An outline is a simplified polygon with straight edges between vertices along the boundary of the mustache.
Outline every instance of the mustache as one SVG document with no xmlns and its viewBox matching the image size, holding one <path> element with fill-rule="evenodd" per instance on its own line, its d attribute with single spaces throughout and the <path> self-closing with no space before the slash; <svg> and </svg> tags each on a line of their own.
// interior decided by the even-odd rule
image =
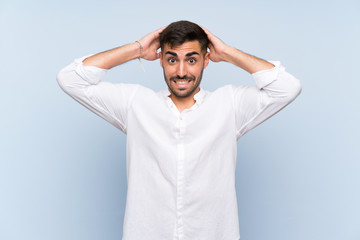
<svg viewBox="0 0 360 240">
<path fill-rule="evenodd" d="M 193 76 L 186 76 L 186 75 L 182 77 L 178 76 L 169 77 L 171 78 L 169 79 L 173 81 L 180 80 L 189 80 L 187 81 L 191 80 L 195 80 L 195 77 Z"/>
</svg>

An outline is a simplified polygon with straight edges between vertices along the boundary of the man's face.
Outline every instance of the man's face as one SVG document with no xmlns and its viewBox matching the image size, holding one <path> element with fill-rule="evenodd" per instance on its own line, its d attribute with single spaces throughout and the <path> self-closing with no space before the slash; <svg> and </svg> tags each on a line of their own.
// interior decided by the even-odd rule
<svg viewBox="0 0 360 240">
<path fill-rule="evenodd" d="M 171 93 L 172 94 L 177 97 L 180 98 L 192 97 L 200 90 L 199 85 L 201 81 L 203 70 L 208 65 L 209 59 L 209 53 L 205 54 L 201 52 L 201 47 L 198 41 L 190 41 L 178 46 L 172 48 L 166 43 L 161 53 L 160 60 L 161 66 L 163 67 L 164 77 L 167 84 Z"/>
</svg>

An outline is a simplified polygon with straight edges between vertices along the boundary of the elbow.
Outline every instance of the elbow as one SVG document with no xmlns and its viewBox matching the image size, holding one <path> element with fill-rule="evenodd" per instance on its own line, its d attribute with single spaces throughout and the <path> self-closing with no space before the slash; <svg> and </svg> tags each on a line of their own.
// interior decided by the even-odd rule
<svg viewBox="0 0 360 240">
<path fill-rule="evenodd" d="M 59 71 L 56 77 L 56 80 L 58 84 L 63 91 L 67 92 L 66 74 L 65 73 L 64 69 L 63 69 Z"/>
<path fill-rule="evenodd" d="M 300 82 L 297 78 L 290 74 L 286 72 L 282 72 L 279 79 L 278 79 L 282 86 L 281 88 L 283 89 L 282 93 L 278 93 L 281 95 L 282 95 L 283 100 L 281 101 L 289 102 L 293 101 L 296 97 L 297 98 L 302 91 L 302 86 Z"/>
<path fill-rule="evenodd" d="M 289 90 L 288 94 L 288 98 L 291 102 L 292 101 L 299 96 L 302 91 L 302 86 L 300 82 L 297 78 L 293 77 L 291 83 L 292 81 L 291 88 Z"/>
<path fill-rule="evenodd" d="M 277 102 L 280 104 L 287 104 L 291 102 L 297 98 L 302 91 L 302 87 L 300 81 L 296 78 L 289 74 L 287 78 L 278 79 L 280 85 L 276 86 L 279 88 L 274 88 L 274 87 L 269 90 L 270 88 L 265 90 L 272 101 Z"/>
<path fill-rule="evenodd" d="M 61 69 L 56 76 L 56 80 L 61 89 L 66 93 L 70 95 L 72 95 L 82 86 L 81 82 L 77 81 L 77 78 L 75 72 L 67 67 Z"/>
<path fill-rule="evenodd" d="M 302 87 L 300 81 L 296 78 L 294 78 L 294 81 L 292 89 L 290 96 L 292 99 L 293 100 L 299 96 L 302 90 Z"/>
<path fill-rule="evenodd" d="M 64 81 L 63 76 L 62 70 L 60 70 L 56 76 L 56 80 L 60 87 L 62 86 Z"/>
</svg>

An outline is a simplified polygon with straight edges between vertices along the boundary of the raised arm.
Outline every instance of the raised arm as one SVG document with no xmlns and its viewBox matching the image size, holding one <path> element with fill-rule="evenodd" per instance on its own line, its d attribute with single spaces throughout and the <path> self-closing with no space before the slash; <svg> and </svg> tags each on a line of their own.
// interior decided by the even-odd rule
<svg viewBox="0 0 360 240">
<path fill-rule="evenodd" d="M 226 61 L 235 65 L 250 73 L 256 85 L 252 87 L 237 85 L 231 85 L 231 91 L 234 105 L 236 126 L 237 126 L 237 139 L 269 118 L 285 107 L 299 95 L 302 89 L 299 80 L 289 73 L 285 71 L 285 67 L 278 61 L 267 61 L 248 54 L 227 45 L 208 30 L 203 28 L 209 37 L 210 60 L 214 62 Z"/>
<path fill-rule="evenodd" d="M 141 58 L 152 61 L 158 59 L 160 55 L 156 52 L 160 47 L 159 36 L 162 31 L 166 26 L 165 26 L 145 36 L 138 41 L 141 43 L 136 42 L 132 43 L 116 48 L 99 53 L 87 58 L 83 62 L 84 66 L 94 66 L 105 69 L 110 69 L 126 62 L 140 57 L 140 52 L 141 52 Z M 140 43 L 142 48 L 140 51 Z"/>
<path fill-rule="evenodd" d="M 210 42 L 209 46 L 210 52 L 210 60 L 214 62 L 226 61 L 235 65 L 252 74 L 259 71 L 273 68 L 274 65 L 267 61 L 248 54 L 237 49 L 229 46 L 225 44 L 222 40 L 217 37 L 208 30 L 202 27 L 206 33 L 208 37 Z"/>
<path fill-rule="evenodd" d="M 57 81 L 62 90 L 78 102 L 119 129 L 126 134 L 127 122 L 127 113 L 135 94 L 139 88 L 138 84 L 113 83 L 101 80 L 109 69 L 136 58 L 140 56 L 140 43 L 142 48 L 141 57 L 147 60 L 154 60 L 160 57 L 157 52 L 160 46 L 159 41 L 159 35 L 163 28 L 161 28 L 149 34 L 148 34 L 137 42 L 125 45 L 120 47 L 96 54 L 92 54 L 75 59 L 72 63 L 60 70 L 57 76 Z"/>
</svg>

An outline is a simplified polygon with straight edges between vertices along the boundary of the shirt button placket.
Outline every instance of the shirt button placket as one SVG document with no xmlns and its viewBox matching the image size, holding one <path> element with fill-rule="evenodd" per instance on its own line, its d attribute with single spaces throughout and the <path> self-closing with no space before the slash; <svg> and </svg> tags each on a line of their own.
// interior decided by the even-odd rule
<svg viewBox="0 0 360 240">
<path fill-rule="evenodd" d="M 184 167 L 184 138 L 185 126 L 185 122 L 182 116 L 180 115 L 178 119 L 178 133 L 177 154 L 177 225 L 177 232 L 178 240 L 182 240 L 183 238 L 183 199 Z"/>
</svg>

